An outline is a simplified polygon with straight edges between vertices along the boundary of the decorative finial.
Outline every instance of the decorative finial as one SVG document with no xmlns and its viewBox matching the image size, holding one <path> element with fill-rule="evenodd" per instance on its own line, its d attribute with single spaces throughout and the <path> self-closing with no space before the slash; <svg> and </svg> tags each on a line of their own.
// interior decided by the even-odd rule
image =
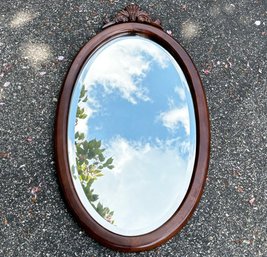
<svg viewBox="0 0 267 257">
<path fill-rule="evenodd" d="M 118 23 L 133 22 L 145 23 L 161 28 L 161 23 L 159 19 L 158 19 L 154 21 L 152 19 L 148 13 L 140 9 L 140 7 L 136 4 L 132 3 L 125 7 L 126 8 L 122 10 L 117 13 L 115 17 L 112 21 L 107 21 L 107 22 L 103 27 L 103 29 Z"/>
</svg>

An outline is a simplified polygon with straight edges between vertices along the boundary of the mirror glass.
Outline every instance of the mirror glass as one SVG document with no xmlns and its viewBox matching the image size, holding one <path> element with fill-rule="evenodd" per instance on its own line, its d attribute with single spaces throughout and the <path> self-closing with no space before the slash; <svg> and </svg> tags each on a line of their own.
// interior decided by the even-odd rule
<svg viewBox="0 0 267 257">
<path fill-rule="evenodd" d="M 107 229 L 118 234 L 128 236 L 140 235 L 153 231 L 165 223 L 176 211 L 186 195 L 192 177 L 196 148 L 196 125 L 193 102 L 189 87 L 184 74 L 178 64 L 168 51 L 153 41 L 137 35 L 119 37 L 112 40 L 98 48 L 88 59 L 81 70 L 73 90 L 69 111 L 68 126 L 68 157 L 75 189 L 84 207 L 96 221 Z"/>
</svg>

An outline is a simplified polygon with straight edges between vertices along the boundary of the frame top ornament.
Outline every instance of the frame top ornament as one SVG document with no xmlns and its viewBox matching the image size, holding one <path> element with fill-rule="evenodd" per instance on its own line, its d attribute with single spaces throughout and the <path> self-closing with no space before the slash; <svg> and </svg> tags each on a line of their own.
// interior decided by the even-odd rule
<svg viewBox="0 0 267 257">
<path fill-rule="evenodd" d="M 117 13 L 113 19 L 114 20 L 107 20 L 106 24 L 103 26 L 103 30 L 104 29 L 108 27 L 119 23 L 134 22 L 144 23 L 152 25 L 162 29 L 161 22 L 159 19 L 153 20 L 148 13 L 142 10 L 137 4 L 131 3 L 122 10 Z"/>
</svg>

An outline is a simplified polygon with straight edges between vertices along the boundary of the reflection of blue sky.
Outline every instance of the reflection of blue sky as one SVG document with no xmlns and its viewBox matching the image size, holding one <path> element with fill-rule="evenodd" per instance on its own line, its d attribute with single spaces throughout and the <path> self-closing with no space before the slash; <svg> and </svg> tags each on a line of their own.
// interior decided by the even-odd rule
<svg viewBox="0 0 267 257">
<path fill-rule="evenodd" d="M 127 36 L 115 40 L 98 50 L 83 68 L 73 94 L 71 105 L 76 106 L 83 82 L 88 92 L 89 102 L 80 104 L 88 113 L 88 119 L 79 122 L 75 129 L 75 131 L 87 132 L 87 140 L 95 139 L 101 140 L 106 149 L 105 153 L 107 157 L 113 156 L 115 168 L 111 171 L 107 170 L 104 175 L 93 184 L 96 193 L 100 195 L 100 202 L 114 211 L 114 219 L 117 226 L 108 225 L 110 230 L 127 235 L 146 233 L 166 221 L 175 211 L 185 195 L 190 182 L 194 160 L 196 138 L 194 114 L 192 99 L 185 78 L 178 65 L 165 50 L 149 40 L 137 36 L 133 37 Z M 69 121 L 69 140 L 74 140 L 74 120 L 76 109 L 72 108 Z M 105 222 L 96 216 L 95 218 L 101 223 Z"/>
<path fill-rule="evenodd" d="M 169 65 L 168 68 L 164 69 L 165 79 L 163 76 L 157 77 L 161 70 L 157 63 L 152 63 L 151 68 L 143 79 L 143 85 L 147 85 L 150 89 L 147 94 L 150 100 L 146 101 L 139 100 L 136 104 L 129 104 L 128 100 L 123 98 L 117 93 L 103 95 L 103 91 L 98 84 L 95 88 L 95 95 L 96 99 L 101 99 L 101 107 L 99 112 L 91 117 L 88 123 L 90 130 L 90 138 L 100 138 L 105 141 L 110 139 L 113 135 L 119 135 L 131 140 L 140 140 L 140 137 L 146 140 L 149 138 L 152 140 L 158 137 L 161 139 L 167 139 L 170 135 L 169 131 L 163 126 L 158 117 L 163 110 L 168 110 L 168 104 L 171 100 L 174 106 L 181 107 L 184 105 L 183 101 L 175 94 L 174 89 L 175 85 L 182 85 L 173 66 Z M 171 136 L 184 134 L 182 125 L 179 130 L 173 131 Z M 93 127 L 89 125 L 93 123 Z M 166 82 L 166 76 L 168 79 Z"/>
</svg>

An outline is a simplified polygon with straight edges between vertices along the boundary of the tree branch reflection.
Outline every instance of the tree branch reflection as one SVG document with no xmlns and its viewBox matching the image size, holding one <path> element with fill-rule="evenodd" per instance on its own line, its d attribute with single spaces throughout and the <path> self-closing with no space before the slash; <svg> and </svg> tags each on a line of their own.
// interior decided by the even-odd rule
<svg viewBox="0 0 267 257">
<path fill-rule="evenodd" d="M 75 134 L 76 159 L 77 169 L 80 181 L 85 194 L 93 208 L 99 213 L 99 215 L 112 224 L 114 224 L 113 213 L 108 207 L 104 207 L 102 203 L 99 201 L 99 195 L 94 192 L 94 189 L 92 189 L 92 185 L 99 177 L 104 176 L 104 169 L 112 169 L 115 167 L 111 164 L 113 163 L 113 157 L 107 158 L 104 155 L 105 149 L 101 147 L 101 140 L 94 139 L 89 141 L 85 140 L 85 134 L 78 131 Z M 79 104 L 78 105 L 76 116 L 76 126 L 78 121 L 82 119 L 86 119 L 87 115 L 84 109 L 79 107 Z M 86 91 L 83 85 L 79 98 L 79 103 L 86 102 L 87 100 Z"/>
</svg>

